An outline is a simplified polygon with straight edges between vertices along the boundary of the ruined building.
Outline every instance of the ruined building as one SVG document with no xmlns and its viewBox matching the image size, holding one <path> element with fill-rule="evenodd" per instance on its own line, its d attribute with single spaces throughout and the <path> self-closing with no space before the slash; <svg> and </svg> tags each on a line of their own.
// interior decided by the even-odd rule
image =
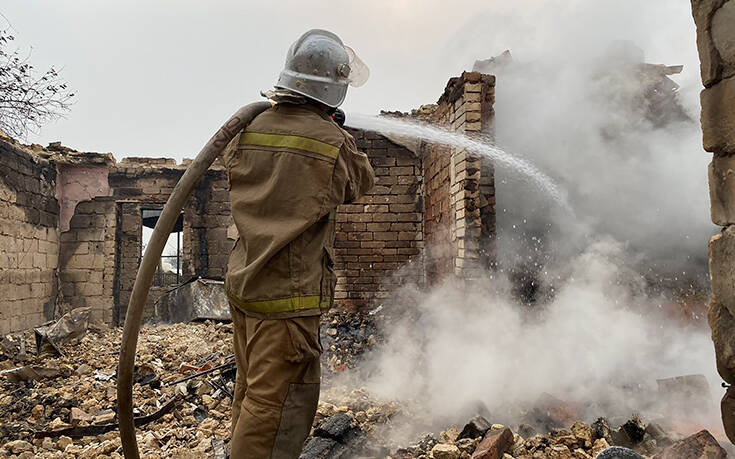
<svg viewBox="0 0 735 459">
<path fill-rule="evenodd" d="M 709 167 L 709 178 L 712 222 L 722 227 L 721 233 L 712 237 L 709 243 L 709 263 L 712 293 L 708 314 L 716 352 L 718 372 L 727 384 L 735 384 L 735 272 L 733 261 L 735 254 L 735 179 L 732 174 L 735 169 L 735 50 L 735 1 L 720 0 L 714 1 L 692 0 L 693 15 L 697 28 L 697 43 L 700 57 L 702 81 L 705 87 L 701 94 L 703 142 L 705 150 L 713 153 L 713 159 Z M 735 441 L 735 391 L 731 386 L 722 401 L 722 414 L 726 432 L 731 441 Z"/>
<path fill-rule="evenodd" d="M 168 159 L 127 158 L 117 163 L 111 154 L 81 153 L 54 143 L 47 148 L 24 146 L 8 138 L 0 138 L 0 335 L 34 327 L 77 307 L 90 306 L 95 318 L 113 326 L 122 323 L 144 247 L 144 233 L 151 228 L 187 164 Z M 382 301 L 396 285 L 437 283 L 449 275 L 468 280 L 479 276 L 492 261 L 495 198 L 492 165 L 465 151 L 421 144 L 404 146 L 376 133 L 353 130 L 359 149 L 367 153 L 377 173 L 376 187 L 358 202 L 339 207 L 336 240 L 337 304 L 347 308 L 366 308 Z M 179 247 L 162 259 L 146 307 L 146 317 L 151 318 L 156 300 L 173 287 L 194 278 L 223 279 L 230 251 L 236 238 L 228 201 L 227 171 L 216 163 L 202 180 L 188 202 L 170 240 Z M 461 133 L 471 134 L 489 130 L 493 122 L 494 77 L 477 73 L 465 73 L 449 82 L 436 107 L 430 114 L 430 120 Z"/>
</svg>

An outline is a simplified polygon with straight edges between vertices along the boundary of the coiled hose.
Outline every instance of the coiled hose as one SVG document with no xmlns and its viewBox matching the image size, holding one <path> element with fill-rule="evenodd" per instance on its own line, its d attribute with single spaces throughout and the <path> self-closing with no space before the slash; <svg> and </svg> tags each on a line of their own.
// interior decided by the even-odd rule
<svg viewBox="0 0 735 459">
<path fill-rule="evenodd" d="M 234 136 L 239 132 L 257 116 L 272 105 L 267 102 L 256 102 L 240 108 L 212 137 L 189 166 L 176 185 L 160 215 L 139 268 L 127 309 L 119 358 L 117 391 L 119 426 L 124 458 L 136 459 L 140 457 L 136 440 L 133 413 L 133 373 L 138 337 L 142 321 L 143 311 L 155 271 L 164 247 L 178 217 L 195 186 Z"/>
</svg>

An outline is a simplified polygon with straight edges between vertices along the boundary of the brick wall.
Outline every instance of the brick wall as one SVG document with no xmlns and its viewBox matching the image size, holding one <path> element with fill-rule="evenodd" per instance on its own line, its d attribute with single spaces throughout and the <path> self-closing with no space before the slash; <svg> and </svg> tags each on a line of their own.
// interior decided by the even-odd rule
<svg viewBox="0 0 735 459">
<path fill-rule="evenodd" d="M 11 142 L 2 142 L 0 185 L 0 269 L 0 331 L 18 330 L 39 324 L 73 308 L 91 305 L 96 316 L 110 324 L 122 324 L 142 255 L 142 209 L 162 209 L 186 167 L 170 159 L 128 158 L 117 164 L 110 154 L 79 153 L 55 143 L 38 154 L 49 159 L 37 158 Z M 461 150 L 425 145 L 402 146 L 377 133 L 353 130 L 358 148 L 368 154 L 376 173 L 376 187 L 358 201 L 338 208 L 336 244 L 337 304 L 349 310 L 375 306 L 400 284 L 434 284 L 449 275 L 471 280 L 493 262 L 494 210 L 493 166 L 485 159 Z M 182 282 L 196 276 L 223 279 L 236 232 L 232 232 L 226 171 L 216 162 L 193 193 L 183 211 Z M 450 80 L 431 121 L 470 135 L 492 132 L 494 78 L 476 73 L 466 73 Z M 143 317 L 151 318 L 154 303 L 168 288 L 153 287 Z"/>
<path fill-rule="evenodd" d="M 114 322 L 120 324 L 124 322 L 126 311 L 142 256 L 143 244 L 143 230 L 142 213 L 143 209 L 162 209 L 179 178 L 183 173 L 183 168 L 177 166 L 175 160 L 156 158 L 126 158 L 110 170 L 109 181 L 117 206 L 118 216 L 117 220 L 116 243 L 117 250 L 116 265 L 115 295 L 113 309 Z M 155 302 L 167 289 L 153 286 L 150 290 L 144 312 L 144 320 L 153 317 Z M 189 246 L 186 236 L 190 231 L 185 231 L 184 248 Z M 184 270 L 185 274 L 188 268 L 185 261 Z M 189 222 L 184 218 L 185 227 Z"/>
<path fill-rule="evenodd" d="M 59 257 L 59 290 L 57 315 L 63 314 L 75 308 L 90 306 L 93 319 L 109 324 L 113 324 L 113 288 L 115 269 L 116 206 L 113 197 L 96 197 L 91 200 L 78 203 L 69 224 L 69 230 L 61 233 Z"/>
<path fill-rule="evenodd" d="M 56 168 L 49 162 L 10 142 L 0 139 L 0 335 L 10 332 L 30 328 L 41 324 L 54 315 L 56 292 L 56 274 L 59 246 L 57 229 L 58 223 L 59 207 L 55 196 Z"/>
<path fill-rule="evenodd" d="M 452 222 L 455 218 L 455 210 L 450 201 L 450 170 L 451 148 L 440 146 L 433 145 L 424 147 L 423 156 L 423 173 L 425 196 L 424 220 L 426 249 L 425 260 L 426 279 L 428 283 L 434 284 L 454 273 L 454 256 L 456 248 L 451 239 Z"/>
<path fill-rule="evenodd" d="M 423 144 L 422 149 L 426 204 L 424 218 L 426 245 L 426 273 L 428 282 L 434 283 L 451 276 L 467 279 L 479 278 L 494 261 L 495 209 L 494 169 L 489 158 L 462 149 Z M 493 137 L 495 77 L 474 72 L 464 72 L 461 76 L 450 80 L 431 119 L 435 123 L 465 135 Z"/>
<path fill-rule="evenodd" d="M 231 216 L 227 176 L 225 169 L 217 163 L 205 176 L 193 194 L 191 202 L 187 207 L 185 217 L 190 223 L 184 227 L 192 231 L 190 235 L 184 235 L 189 242 L 186 246 L 189 252 L 185 252 L 186 258 L 190 261 L 188 273 L 192 276 L 198 276 L 224 280 L 230 253 L 236 240 L 227 237 L 228 229 L 234 222 Z"/>
<path fill-rule="evenodd" d="M 359 150 L 367 153 L 376 174 L 376 186 L 365 196 L 354 203 L 338 207 L 335 248 L 336 255 L 335 268 L 338 279 L 335 296 L 336 304 L 347 309 L 361 309 L 388 296 L 390 290 L 400 283 L 421 283 L 423 279 L 423 267 L 420 258 L 423 246 L 421 175 L 421 162 L 414 153 L 376 133 L 357 130 L 351 130 Z"/>
<path fill-rule="evenodd" d="M 114 323 L 123 323 L 139 264 L 142 259 L 142 209 L 162 209 L 186 167 L 178 164 L 173 159 L 127 158 L 111 169 L 109 178 L 115 199 L 118 204 L 117 245 L 118 249 L 115 291 Z M 198 185 L 183 210 L 182 261 L 182 283 L 194 277 L 224 279 L 228 259 L 234 240 L 227 238 L 227 229 L 232 223 L 229 204 L 226 172 L 219 163 L 215 163 Z M 154 312 L 154 304 L 170 287 L 154 287 L 150 290 L 144 313 L 144 319 L 150 319 Z"/>
</svg>

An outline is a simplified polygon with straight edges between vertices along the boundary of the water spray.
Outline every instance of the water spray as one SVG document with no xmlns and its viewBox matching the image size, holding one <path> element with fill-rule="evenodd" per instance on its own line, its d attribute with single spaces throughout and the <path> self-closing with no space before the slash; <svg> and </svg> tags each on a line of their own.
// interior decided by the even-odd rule
<svg viewBox="0 0 735 459">
<path fill-rule="evenodd" d="M 381 116 L 351 115 L 347 117 L 346 124 L 352 127 L 379 132 L 385 134 L 418 139 L 431 143 L 453 147 L 482 155 L 492 160 L 497 165 L 505 166 L 527 178 L 556 204 L 569 214 L 573 214 L 572 208 L 551 178 L 542 172 L 535 166 L 527 161 L 512 155 L 494 145 L 477 138 L 472 138 L 465 135 L 423 123 L 410 122 L 388 117 Z"/>
</svg>

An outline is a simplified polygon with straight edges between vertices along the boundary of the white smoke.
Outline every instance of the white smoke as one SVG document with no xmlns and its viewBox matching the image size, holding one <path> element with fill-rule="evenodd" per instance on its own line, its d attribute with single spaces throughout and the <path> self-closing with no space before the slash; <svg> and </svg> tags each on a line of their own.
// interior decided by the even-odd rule
<svg viewBox="0 0 735 459">
<path fill-rule="evenodd" d="M 553 300 L 540 313 L 520 307 L 510 293 L 505 279 L 496 277 L 487 281 L 485 289 L 470 290 L 448 283 L 425 294 L 409 292 L 418 305 L 417 312 L 387 324 L 389 332 L 385 348 L 377 357 L 376 375 L 371 382 L 371 388 L 382 395 L 405 400 L 431 399 L 431 410 L 447 415 L 475 400 L 483 401 L 490 407 L 511 401 L 529 401 L 545 391 L 572 400 L 599 398 L 609 399 L 618 388 L 630 383 L 655 385 L 656 379 L 695 373 L 707 375 L 716 383 L 714 358 L 708 336 L 701 329 L 677 327 L 661 312 L 667 300 L 648 296 L 638 275 L 619 264 L 627 257 L 620 243 L 604 237 L 590 246 L 560 271 L 546 274 L 564 279 Z"/>
<path fill-rule="evenodd" d="M 471 69 L 473 61 L 511 50 L 516 64 L 497 71 L 496 130 L 499 146 L 530 161 L 567 191 L 577 217 L 549 208 L 550 201 L 533 190 L 525 189 L 512 170 L 496 169 L 500 264 L 512 268 L 516 252 L 525 257 L 535 249 L 528 236 L 543 233 L 544 249 L 555 256 L 533 260 L 536 280 L 547 287 L 539 307 L 529 309 L 521 304 L 504 272 L 489 273 L 484 288 L 471 288 L 452 282 L 425 292 L 407 287 L 385 308 L 412 309 L 409 313 L 388 323 L 386 344 L 368 361 L 368 387 L 380 395 L 406 401 L 419 401 L 433 418 L 467 415 L 466 406 L 481 400 L 491 411 L 510 402 L 530 402 L 545 391 L 567 400 L 596 400 L 600 405 L 588 415 L 609 415 L 613 409 L 663 411 L 673 400 L 651 400 L 658 379 L 691 374 L 704 374 L 714 394 L 699 421 L 718 431 L 716 418 L 719 381 L 708 331 L 702 322 L 704 297 L 699 297 L 699 323 L 683 325 L 674 319 L 682 307 L 644 276 L 649 268 L 678 281 L 706 278 L 706 241 L 715 230 L 709 221 L 706 181 L 707 155 L 702 151 L 698 112 L 699 69 L 689 3 L 685 2 L 612 0 L 539 2 L 528 0 L 491 8 L 459 31 L 444 53 L 448 67 Z M 682 75 L 672 77 L 681 85 L 678 98 L 692 121 L 677 121 L 658 128 L 636 111 L 627 82 L 636 87 L 636 81 L 609 77 L 618 71 L 607 52 L 616 40 L 630 40 L 646 52 L 646 62 L 686 66 Z M 641 387 L 641 396 L 632 395 L 629 387 Z"/>
<path fill-rule="evenodd" d="M 678 268 L 698 262 L 701 269 L 707 238 L 717 229 L 709 222 L 706 177 L 707 154 L 702 150 L 699 120 L 699 64 L 689 3 L 655 0 L 646 2 L 597 0 L 568 2 L 555 0 L 544 2 L 526 1 L 514 2 L 512 7 L 492 8 L 463 27 L 446 49 L 454 65 L 470 69 L 475 59 L 484 59 L 510 49 L 514 63 L 497 69 L 496 108 L 497 141 L 505 150 L 528 159 L 566 188 L 579 221 L 571 221 L 563 216 L 550 222 L 562 231 L 572 231 L 571 225 L 583 223 L 586 230 L 609 234 L 650 256 L 653 263 L 674 262 Z M 640 102 L 640 77 L 624 73 L 617 50 L 623 40 L 640 48 L 647 63 L 685 66 L 682 74 L 670 76 L 680 85 L 679 100 L 692 121 L 673 122 L 663 127 L 655 127 L 635 108 Z M 510 231 L 513 225 L 532 232 L 550 221 L 549 203 L 520 184 L 507 169 L 499 168 L 496 175 L 499 230 Z M 560 250 L 564 237 L 555 238 L 556 250 Z M 501 244 L 514 239 L 511 234 Z M 505 254 L 517 249 L 514 244 Z"/>
</svg>

